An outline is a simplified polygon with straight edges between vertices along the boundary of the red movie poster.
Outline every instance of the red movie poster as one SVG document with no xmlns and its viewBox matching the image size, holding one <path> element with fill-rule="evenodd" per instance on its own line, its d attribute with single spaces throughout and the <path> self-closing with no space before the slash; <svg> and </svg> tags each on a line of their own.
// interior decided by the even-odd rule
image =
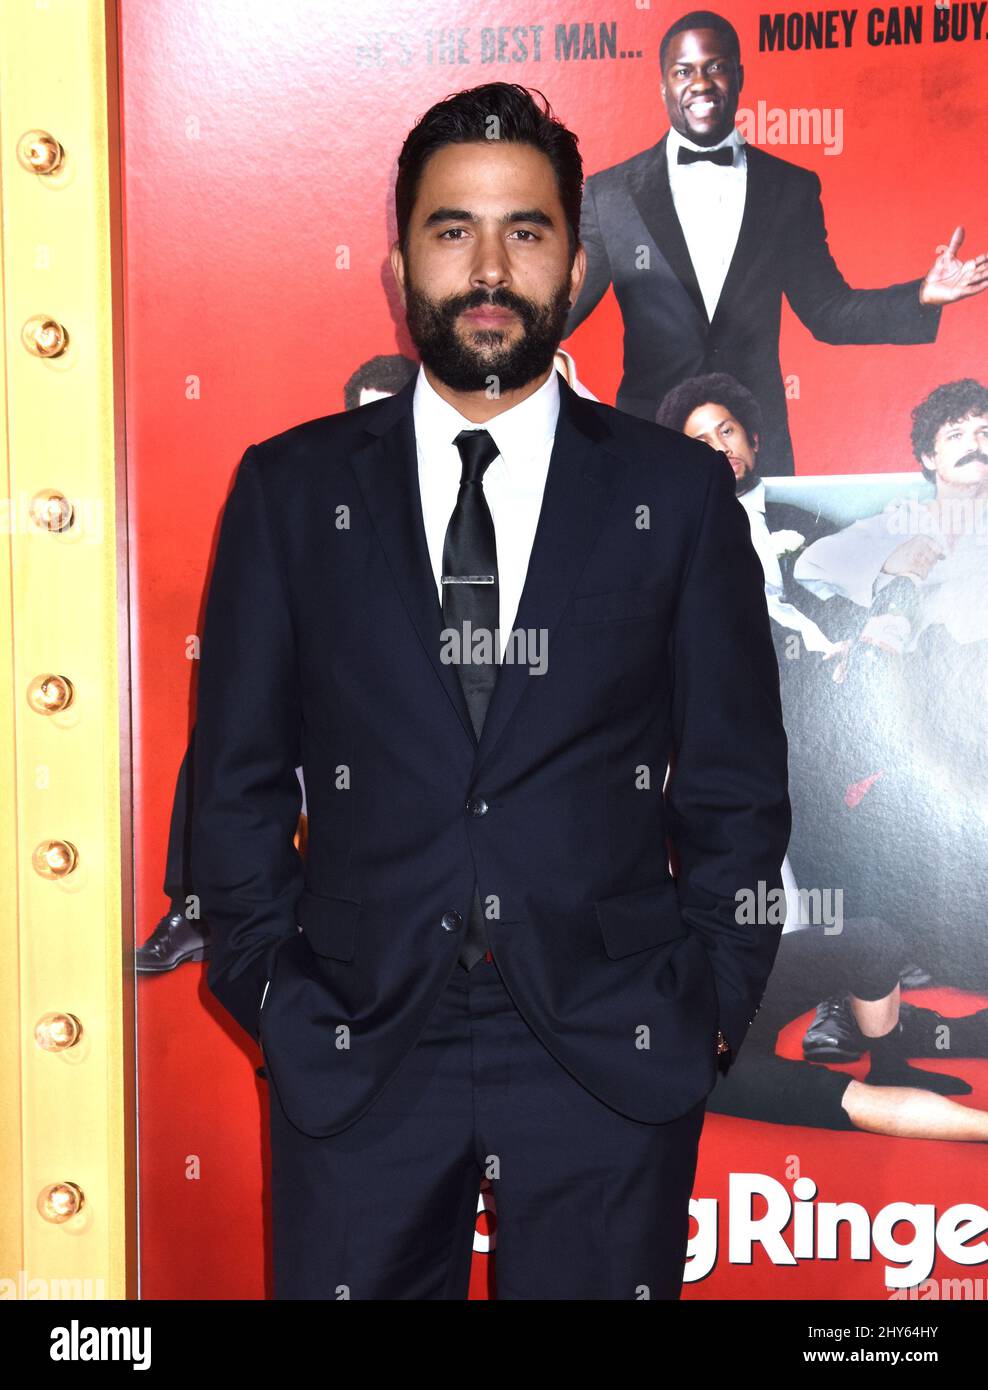
<svg viewBox="0 0 988 1390">
<path fill-rule="evenodd" d="M 988 642 L 988 295 L 977 293 L 975 259 L 988 249 L 982 180 L 988 11 L 982 2 L 778 12 L 738 0 L 728 10 L 742 60 L 734 131 L 709 160 L 670 123 L 670 102 L 687 130 L 708 129 L 724 97 L 719 75 L 697 96 L 686 69 L 661 92 L 660 38 L 688 10 L 645 1 L 593 6 L 316 0 L 172 0 L 165 6 L 120 0 L 126 291 L 126 374 L 133 608 L 142 1296 L 153 1298 L 265 1298 L 271 1263 L 264 1060 L 207 989 L 208 922 L 197 918 L 188 864 L 189 757 L 204 599 L 224 501 L 245 448 L 293 425 L 399 391 L 418 367 L 389 267 L 396 154 L 415 119 L 448 93 L 496 80 L 537 88 L 579 138 L 586 180 L 581 231 L 590 269 L 556 364 L 578 391 L 726 450 L 763 570 L 789 738 L 794 828 L 784 869 L 785 901 L 739 901 L 739 913 L 787 913 L 776 966 L 738 1060 L 709 1094 L 694 1193 L 684 1299 L 984 1299 L 988 1275 L 988 1009 L 983 886 L 988 847 L 985 704 Z M 471 1296 L 486 1297 L 496 1254 L 496 1201 L 488 1183 L 480 1194 Z"/>
</svg>

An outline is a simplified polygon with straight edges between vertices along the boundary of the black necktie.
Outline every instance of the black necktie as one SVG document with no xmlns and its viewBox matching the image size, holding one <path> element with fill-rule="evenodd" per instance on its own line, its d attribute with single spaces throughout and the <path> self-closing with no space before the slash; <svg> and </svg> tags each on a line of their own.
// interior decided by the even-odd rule
<svg viewBox="0 0 988 1390">
<path fill-rule="evenodd" d="M 455 629 L 461 644 L 458 672 L 475 733 L 479 741 L 498 670 L 493 644 L 499 624 L 499 594 L 495 531 L 483 488 L 483 475 L 500 451 L 487 430 L 462 430 L 454 440 L 463 462 L 457 500 L 445 534 L 442 566 L 444 627 Z M 458 961 L 469 971 L 488 952 L 487 940 L 478 887 L 475 883 L 469 919 Z M 489 635 L 491 661 L 476 661 L 472 637 L 479 630 Z"/>
<path fill-rule="evenodd" d="M 688 164 L 700 161 L 710 161 L 718 165 L 729 166 L 733 164 L 733 145 L 728 145 L 712 150 L 692 150 L 680 145 L 678 151 L 677 164 Z"/>
</svg>

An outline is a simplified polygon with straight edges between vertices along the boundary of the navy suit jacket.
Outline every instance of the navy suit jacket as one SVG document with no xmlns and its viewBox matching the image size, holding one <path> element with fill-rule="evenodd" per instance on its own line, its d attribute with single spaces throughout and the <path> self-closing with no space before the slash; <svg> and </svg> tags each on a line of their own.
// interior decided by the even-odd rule
<svg viewBox="0 0 988 1390">
<path fill-rule="evenodd" d="M 476 878 L 495 961 L 518 1008 L 556 1059 L 600 1099 L 638 1121 L 667 1122 L 699 1103 L 716 1081 L 715 1038 L 720 1027 L 736 1056 L 765 989 L 782 927 L 738 922 L 737 890 L 778 887 L 790 828 L 786 740 L 761 570 L 727 459 L 704 444 L 580 397 L 560 378 L 560 412 L 541 511 L 515 627 L 545 632 L 549 664 L 542 675 L 517 662 L 501 665 L 478 744 L 454 666 L 441 658 L 443 618 L 423 530 L 412 407 L 414 379 L 393 397 L 296 426 L 245 451 L 223 517 L 207 604 L 198 685 L 192 873 L 213 942 L 207 983 L 224 1006 L 262 1044 L 268 1074 L 292 1122 L 313 1136 L 339 1132 L 366 1111 L 417 1039 L 457 960 Z M 304 768 L 309 823 L 306 859 L 292 845 L 301 800 L 296 765 Z M 668 836 L 679 864 L 670 875 Z"/>
<path fill-rule="evenodd" d="M 747 143 L 746 196 L 739 236 L 713 318 L 709 319 L 671 193 L 664 135 L 655 146 L 589 177 L 583 197 L 580 233 L 588 258 L 586 279 L 566 325 L 567 336 L 588 316 L 612 282 L 624 321 L 624 370 L 616 400 L 617 408 L 651 421 L 668 390 L 690 377 L 711 372 L 730 373 L 753 393 L 762 409 L 764 428 L 759 451 L 759 469 L 765 476 L 795 473 L 779 351 L 782 295 L 815 338 L 834 344 L 927 343 L 936 339 L 941 309 L 919 303 L 920 278 L 882 288 L 854 289 L 847 284 L 829 251 L 821 199 L 819 175 Z"/>
</svg>

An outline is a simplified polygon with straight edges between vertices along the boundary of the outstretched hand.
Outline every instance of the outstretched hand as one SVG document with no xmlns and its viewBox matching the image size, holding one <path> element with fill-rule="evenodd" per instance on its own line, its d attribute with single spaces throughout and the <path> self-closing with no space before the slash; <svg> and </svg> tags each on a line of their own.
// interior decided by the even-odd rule
<svg viewBox="0 0 988 1390">
<path fill-rule="evenodd" d="M 963 225 L 957 225 L 948 245 L 938 244 L 936 260 L 924 279 L 919 292 L 920 301 L 925 304 L 943 305 L 976 294 L 988 287 L 988 253 L 983 253 L 973 258 L 961 261 L 956 254 L 965 238 Z"/>
</svg>

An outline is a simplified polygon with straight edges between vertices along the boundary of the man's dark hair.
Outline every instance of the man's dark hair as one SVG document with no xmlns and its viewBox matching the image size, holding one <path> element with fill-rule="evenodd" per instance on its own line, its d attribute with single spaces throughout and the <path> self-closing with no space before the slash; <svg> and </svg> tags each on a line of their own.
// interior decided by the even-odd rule
<svg viewBox="0 0 988 1390">
<path fill-rule="evenodd" d="M 912 412 L 911 442 L 914 454 L 928 481 L 935 482 L 936 472 L 927 467 L 921 456 L 933 454 L 937 434 L 944 425 L 958 423 L 976 414 L 988 416 L 988 388 L 971 377 L 944 384 L 934 389 Z"/>
<path fill-rule="evenodd" d="M 418 369 L 415 362 L 401 354 L 375 356 L 360 366 L 349 378 L 343 388 L 344 406 L 347 411 L 357 408 L 360 404 L 361 390 L 368 389 L 395 394 L 404 387 Z"/>
<path fill-rule="evenodd" d="M 689 378 L 670 390 L 662 401 L 656 415 L 656 422 L 681 433 L 689 417 L 699 406 L 710 403 L 724 406 L 744 429 L 748 437 L 749 445 L 753 445 L 753 435 L 762 436 L 762 414 L 758 402 L 751 392 L 732 376 L 725 373 L 710 373 Z"/>
<path fill-rule="evenodd" d="M 407 135 L 399 156 L 395 193 L 396 219 L 399 245 L 403 256 L 407 255 L 408 230 L 423 171 L 429 158 L 446 145 L 484 141 L 495 138 L 508 142 L 529 144 L 544 153 L 552 165 L 567 223 L 570 265 L 578 247 L 584 170 L 576 136 L 554 115 L 544 94 L 534 91 L 543 104 L 541 110 L 530 90 L 518 84 L 497 82 L 485 84 L 453 94 L 429 108 Z"/>
<path fill-rule="evenodd" d="M 739 37 L 733 25 L 725 18 L 711 11 L 701 10 L 689 13 L 678 20 L 668 29 L 661 40 L 659 54 L 660 72 L 664 75 L 668 48 L 671 40 L 678 33 L 689 30 L 704 29 L 714 30 L 725 37 L 731 54 L 739 66 L 741 61 Z"/>
</svg>

